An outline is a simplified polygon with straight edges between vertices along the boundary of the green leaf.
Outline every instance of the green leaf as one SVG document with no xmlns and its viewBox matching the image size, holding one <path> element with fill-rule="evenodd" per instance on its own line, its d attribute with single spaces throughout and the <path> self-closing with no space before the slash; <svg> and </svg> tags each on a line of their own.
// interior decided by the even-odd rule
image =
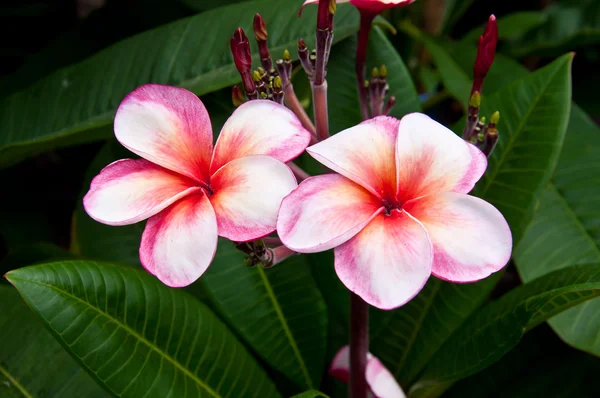
<svg viewBox="0 0 600 398">
<path fill-rule="evenodd" d="M 411 396 L 417 398 L 439 396 L 439 385 L 443 386 L 471 375 L 489 366 L 501 358 L 520 341 L 524 333 L 550 318 L 580 303 L 584 302 L 600 295 L 600 268 L 598 263 L 580 266 L 575 266 L 554 272 L 516 289 L 478 311 L 452 335 L 434 356 L 420 380 L 411 390 Z"/>
<path fill-rule="evenodd" d="M 180 290 L 168 288 L 148 273 L 131 268 L 107 265 L 88 261 L 54 262 L 53 263 L 20 269 L 7 274 L 7 278 L 18 290 L 28 304 L 44 321 L 57 340 L 113 394 L 126 397 L 157 396 L 207 396 L 216 397 L 227 396 L 244 397 L 248 396 L 275 397 L 280 396 L 264 372 L 222 322 L 205 306 Z"/>
<path fill-rule="evenodd" d="M 72 397 L 82 397 L 97 398 L 109 396 L 54 339 L 39 320 L 27 307 L 13 287 L 0 286 L 0 396 L 7 398 L 16 398 L 45 397 L 49 398 Z"/>
<path fill-rule="evenodd" d="M 354 63 L 349 60 L 354 60 L 357 42 L 356 36 L 344 41 L 333 48 L 328 66 L 329 73 L 327 77 L 328 87 L 328 99 L 330 123 L 330 130 L 333 134 L 356 125 L 362 121 L 359 104 Z M 368 49 L 368 61 L 367 70 L 373 67 L 387 66 L 388 72 L 388 83 L 390 87 L 389 95 L 395 96 L 397 101 L 390 115 L 399 118 L 409 113 L 420 111 L 420 105 L 416 90 L 409 73 L 402 59 L 393 45 L 379 27 L 373 27 L 370 37 Z"/>
<path fill-rule="evenodd" d="M 481 115 L 490 115 L 495 111 L 500 111 L 501 119 L 498 126 L 500 137 L 497 148 L 489 159 L 488 169 L 475 190 L 475 194 L 485 199 L 499 209 L 507 220 L 512 230 L 514 246 L 518 244 L 534 214 L 538 202 L 555 169 L 565 136 L 571 106 L 571 70 L 572 54 L 567 54 L 545 67 L 526 77 L 517 80 L 487 98 L 481 106 Z"/>
<path fill-rule="evenodd" d="M 522 241 L 515 251 L 515 260 L 522 279 L 526 282 L 552 271 L 573 265 L 592 262 L 600 262 L 600 214 L 597 209 L 600 198 L 600 186 L 597 181 L 600 174 L 600 163 L 597 158 L 600 148 L 600 128 L 582 111 L 575 105 L 572 110 L 568 133 L 555 175 L 544 193 L 539 208 Z M 570 310 L 552 319 L 549 323 L 564 340 L 575 347 L 600 356 L 600 299 L 595 299 Z"/>
<path fill-rule="evenodd" d="M 522 39 L 511 44 L 507 50 L 508 54 L 515 57 L 521 57 L 534 54 L 538 55 L 553 56 L 579 47 L 588 46 L 600 43 L 600 3 L 595 0 L 572 0 L 550 5 L 545 11 L 546 22 L 522 37 Z"/>
<path fill-rule="evenodd" d="M 557 165 L 554 177 L 544 192 L 536 214 L 520 244 L 515 247 L 514 254 L 517 267 L 525 282 L 551 271 L 572 265 L 600 261 L 600 248 L 599 216 L 595 210 L 599 196 L 597 178 L 600 168 L 595 157 L 600 147 L 600 129 L 580 108 L 573 104 L 562 152 Z M 600 300 L 591 300 L 552 319 L 549 324 L 568 343 L 578 348 L 597 355 L 600 351 L 599 332 L 600 320 L 595 322 L 600 306 Z M 496 60 L 503 63 L 492 68 L 485 85 L 485 92 L 495 92 L 510 79 L 528 75 L 527 69 L 501 56 L 497 56 Z M 471 66 L 475 57 L 474 47 L 460 43 L 450 47 L 454 58 L 464 69 Z"/>
<path fill-rule="evenodd" d="M 305 256 L 296 256 L 270 269 L 264 269 L 260 267 L 250 268 L 244 261 L 245 255 L 234 247 L 234 243 L 220 238 L 216 256 L 207 272 L 199 279 L 199 283 L 208 296 L 216 310 L 261 357 L 273 367 L 294 381 L 297 385 L 307 388 L 318 387 L 324 366 L 327 331 L 327 315 L 325 303 L 310 273 L 310 269 Z"/>
<path fill-rule="evenodd" d="M 431 358 L 457 328 L 478 308 L 485 302 L 491 290 L 499 279 L 500 274 L 496 274 L 478 283 L 461 285 L 444 282 L 434 277 L 430 279 L 420 294 L 404 306 L 396 310 L 385 312 L 372 309 L 372 318 L 377 317 L 380 328 L 379 332 L 372 333 L 371 340 L 371 350 L 389 369 L 404 388 L 410 386 L 425 367 Z"/>
<path fill-rule="evenodd" d="M 90 141 L 109 136 L 115 110 L 125 95 L 139 85 L 150 82 L 186 87 L 199 95 L 230 86 L 240 80 L 229 50 L 229 39 L 238 25 L 251 32 L 253 14 L 260 11 L 268 25 L 272 54 L 277 57 L 287 48 L 295 49 L 299 37 L 304 37 L 310 47 L 314 46 L 316 7 L 307 8 L 300 19 L 296 16 L 300 4 L 293 2 L 282 2 L 278 0 L 257 0 L 215 9 L 159 27 L 124 40 L 79 63 L 59 70 L 24 89 L 0 100 L 0 125 L 3 129 L 0 138 L 0 166 L 7 166 L 44 149 Z M 342 40 L 358 30 L 358 12 L 350 5 L 341 5 L 337 11 L 335 40 Z"/>
<path fill-rule="evenodd" d="M 499 35 L 499 40 L 516 40 L 520 38 L 528 32 L 544 23 L 547 19 L 546 13 L 539 11 L 523 11 L 521 12 L 515 12 L 499 18 L 497 19 Z M 460 40 L 466 42 L 473 44 L 477 44 L 480 36 L 484 33 L 485 23 L 472 30 Z"/>
<path fill-rule="evenodd" d="M 600 386 L 595 381 L 600 371 L 600 359 L 580 352 L 562 343 L 558 337 L 547 327 L 540 327 L 526 334 L 520 343 L 515 348 L 499 361 L 488 368 L 455 384 L 450 390 L 443 395 L 444 398 L 503 398 L 507 397 L 514 398 L 549 397 L 556 398 L 587 397 L 595 397 L 600 395 Z"/>
</svg>

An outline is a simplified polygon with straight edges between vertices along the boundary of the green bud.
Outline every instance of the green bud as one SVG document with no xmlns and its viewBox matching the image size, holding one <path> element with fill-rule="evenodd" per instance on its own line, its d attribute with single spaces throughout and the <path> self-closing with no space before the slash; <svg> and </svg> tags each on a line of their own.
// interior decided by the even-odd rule
<svg viewBox="0 0 600 398">
<path fill-rule="evenodd" d="M 469 103 L 470 106 L 474 108 L 479 108 L 481 105 L 481 94 L 477 91 L 475 91 L 471 97 Z"/>
<path fill-rule="evenodd" d="M 379 69 L 375 67 L 375 68 L 372 69 L 372 73 L 371 74 L 373 78 L 376 78 L 380 76 L 380 74 Z"/>
<path fill-rule="evenodd" d="M 284 50 L 283 54 L 283 58 L 286 62 L 287 61 L 291 59 L 291 55 L 289 51 L 286 49 L 287 50 Z"/>
<path fill-rule="evenodd" d="M 499 111 L 497 111 L 491 116 L 490 121 L 490 123 L 496 125 L 498 124 L 500 119 L 500 115 Z"/>
<path fill-rule="evenodd" d="M 380 77 L 385 78 L 387 77 L 387 72 L 388 74 L 387 67 L 384 65 L 383 64 L 380 68 L 379 73 L 380 71 Z"/>
</svg>

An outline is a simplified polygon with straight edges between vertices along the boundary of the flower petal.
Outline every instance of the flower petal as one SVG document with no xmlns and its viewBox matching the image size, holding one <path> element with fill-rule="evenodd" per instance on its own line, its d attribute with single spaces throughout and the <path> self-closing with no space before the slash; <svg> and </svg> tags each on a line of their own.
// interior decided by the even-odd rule
<svg viewBox="0 0 600 398">
<path fill-rule="evenodd" d="M 255 155 L 234 160 L 218 170 L 211 178 L 211 187 L 214 191 L 214 195 L 210 197 L 217 218 L 219 235 L 234 241 L 239 242 L 254 240 L 265 236 L 273 232 L 276 228 L 276 219 L 282 199 L 297 187 L 297 182 L 290 169 L 283 163 L 271 157 Z"/>
<path fill-rule="evenodd" d="M 142 238 L 140 249 L 140 259 L 143 266 L 165 284 L 172 287 L 181 287 L 189 285 L 198 279 L 207 269 L 215 254 L 218 238 L 216 217 L 210 203 L 205 194 L 193 194 L 181 200 L 148 220 Z"/>
<path fill-rule="evenodd" d="M 373 394 L 378 398 L 406 398 L 404 393 L 389 370 L 375 357 L 371 353 L 367 353 L 367 362 L 365 374 L 366 380 Z M 350 348 L 347 344 L 339 350 L 332 362 L 329 369 L 329 374 L 344 383 L 349 383 L 350 377 Z"/>
<path fill-rule="evenodd" d="M 307 147 L 311 138 L 311 133 L 304 128 L 293 112 L 283 106 L 272 101 L 262 100 L 249 101 L 238 107 L 224 125 L 216 144 L 211 166 L 211 173 L 215 172 L 228 162 L 241 157 L 252 155 L 267 155 L 275 158 L 283 162 L 287 162 L 299 156 Z"/>
<path fill-rule="evenodd" d="M 451 191 L 464 193 L 468 193 L 483 174 L 487 167 L 487 159 L 483 153 L 472 145 L 467 143 L 448 129 L 425 115 L 417 113 L 413 113 L 404 117 L 400 122 L 396 151 L 397 170 L 398 174 L 398 198 L 401 202 L 434 193 Z"/>
<path fill-rule="evenodd" d="M 347 288 L 358 295 L 369 304 L 381 309 L 390 309 L 398 307 L 409 301 L 422 289 L 430 275 L 433 256 L 431 244 L 426 231 L 420 223 L 402 211 L 394 210 L 389 217 L 381 213 L 369 223 L 363 230 L 350 240 L 335 249 L 335 268 L 338 276 Z"/>
<path fill-rule="evenodd" d="M 406 396 L 394 377 L 391 373 L 376 357 L 373 357 L 368 360 L 366 368 L 366 379 L 375 397 L 380 398 L 406 398 Z"/>
<path fill-rule="evenodd" d="M 299 187 L 283 200 L 277 222 L 278 235 L 286 246 L 293 250 L 306 253 L 324 251 L 340 245 L 358 233 L 374 217 L 383 210 L 378 199 L 359 185 L 338 174 L 328 174 L 309 178 L 302 182 Z"/>
<path fill-rule="evenodd" d="M 144 159 L 122 159 L 107 166 L 92 180 L 90 189 L 83 199 L 83 204 L 86 211 L 95 221 L 110 225 L 126 225 L 138 222 L 154 215 L 179 199 L 201 188 L 195 187 L 193 181 L 154 164 Z"/>
<path fill-rule="evenodd" d="M 310 155 L 329 168 L 339 173 L 362 186 L 380 198 L 387 199 L 395 197 L 396 189 L 396 178 L 395 145 L 399 121 L 393 117 L 381 116 L 366 121 L 356 126 L 341 132 L 307 149 Z"/>
<path fill-rule="evenodd" d="M 123 100 L 117 111 L 114 124 L 115 134 L 120 143 L 133 152 L 146 159 L 161 166 L 202 182 L 208 181 L 209 164 L 212 151 L 212 129 L 209 116 L 203 104 L 196 95 L 184 89 L 155 84 L 147 84 L 136 89 Z"/>
<path fill-rule="evenodd" d="M 405 203 L 403 209 L 420 221 L 428 232 L 434 248 L 434 258 L 432 272 L 438 278 L 454 282 L 470 282 L 480 280 L 501 269 L 507 264 L 511 256 L 512 244 L 512 238 L 510 228 L 502 215 L 495 207 L 481 199 L 464 194 L 448 192 L 425 197 Z"/>
</svg>

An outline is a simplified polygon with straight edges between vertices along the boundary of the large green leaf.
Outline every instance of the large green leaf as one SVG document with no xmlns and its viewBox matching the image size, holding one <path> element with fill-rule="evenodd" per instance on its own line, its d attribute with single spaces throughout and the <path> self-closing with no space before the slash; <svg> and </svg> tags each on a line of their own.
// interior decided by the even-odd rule
<svg viewBox="0 0 600 398">
<path fill-rule="evenodd" d="M 574 397 L 589 398 L 600 396 L 600 385 L 596 382 L 600 369 L 600 359 L 578 351 L 562 343 L 558 337 L 547 327 L 541 326 L 526 334 L 522 340 L 515 348 L 499 361 L 488 368 L 455 384 L 448 392 L 444 393 L 443 398 L 526 398 L 537 397 L 570 398 Z"/>
<path fill-rule="evenodd" d="M 35 83 L 26 89 L 15 93 L 0 101 L 0 166 L 7 166 L 39 150 L 93 140 L 110 135 L 110 126 L 116 109 L 125 95 L 139 85 L 150 82 L 174 85 L 187 88 L 200 95 L 229 86 L 239 81 L 229 50 L 228 40 L 239 25 L 250 33 L 254 12 L 261 12 L 268 25 L 272 53 L 276 56 L 286 48 L 296 49 L 298 38 L 305 37 L 309 46 L 314 46 L 316 7 L 308 7 L 300 20 L 297 16 L 299 3 L 274 0 L 257 0 L 214 9 L 137 35 L 116 44 L 79 63 L 59 70 Z M 335 40 L 340 40 L 358 31 L 358 12 L 350 5 L 341 5 L 337 11 Z"/>
<path fill-rule="evenodd" d="M 571 105 L 571 71 L 572 53 L 558 59 L 551 64 L 528 76 L 517 80 L 488 97 L 481 107 L 482 114 L 489 115 L 498 110 L 502 116 L 499 125 L 500 137 L 497 148 L 489 159 L 488 169 L 476 188 L 475 193 L 497 207 L 509 222 L 513 235 L 514 245 L 518 244 L 534 214 L 538 202 L 555 169 L 565 136 Z"/>
<path fill-rule="evenodd" d="M 578 107 L 573 104 L 563 148 L 553 179 L 544 192 L 535 216 L 520 244 L 515 249 L 515 261 L 522 278 L 527 281 L 551 271 L 567 266 L 600 260 L 600 249 L 599 216 L 596 210 L 599 196 L 597 178 L 600 172 L 600 166 L 596 159 L 596 154 L 600 147 L 600 128 Z M 552 319 L 549 323 L 565 341 L 578 348 L 599 355 L 600 345 L 598 341 L 600 320 L 595 321 L 600 307 L 600 300 L 591 300 Z M 492 68 L 483 91 L 496 93 L 508 80 L 527 75 L 527 69 L 499 55 L 496 60 L 503 63 Z M 474 47 L 460 43 L 450 47 L 454 60 L 466 70 L 472 65 L 475 57 Z"/>
<path fill-rule="evenodd" d="M 544 11 L 546 22 L 524 35 L 521 39 L 511 44 L 507 50 L 508 54 L 518 57 L 534 54 L 552 56 L 580 47 L 600 43 L 600 3 L 596 0 L 570 0 L 551 5 Z"/>
<path fill-rule="evenodd" d="M 474 284 L 461 285 L 444 282 L 436 278 L 432 277 L 418 296 L 401 308 L 390 312 L 385 312 L 373 310 L 373 318 L 377 316 L 380 330 L 372 334 L 371 341 L 371 351 L 385 364 L 404 388 L 410 386 L 425 367 L 431 358 L 457 328 L 478 308 L 482 305 L 501 275 L 497 274 L 485 280 Z"/>
<path fill-rule="evenodd" d="M 328 398 L 328 396 L 318 391 L 314 390 L 311 390 L 298 394 L 292 397 L 293 398 Z"/>
<path fill-rule="evenodd" d="M 264 269 L 260 267 L 250 268 L 244 261 L 245 255 L 235 248 L 234 244 L 221 238 L 216 256 L 209 269 L 198 282 L 206 293 L 219 314 L 238 332 L 260 356 L 276 369 L 287 376 L 300 386 L 310 388 L 318 387 L 324 365 L 327 331 L 327 313 L 324 301 L 312 277 L 305 256 L 297 256 L 285 261 L 271 269 Z"/>
<path fill-rule="evenodd" d="M 260 367 L 222 322 L 205 306 L 182 291 L 169 288 L 147 273 L 130 268 L 80 261 L 52 263 L 20 269 L 7 273 L 7 278 L 18 290 L 30 307 L 42 318 L 57 340 L 113 394 L 125 397 L 160 396 L 244 397 L 248 396 L 277 397 L 279 393 Z"/>
<path fill-rule="evenodd" d="M 451 383 L 471 375 L 489 366 L 498 360 L 514 347 L 521 339 L 524 333 L 563 311 L 600 295 L 600 267 L 598 263 L 566 268 L 547 275 L 512 291 L 501 298 L 478 311 L 453 334 L 431 360 L 424 374 L 419 381 L 411 390 L 411 396 L 417 398 L 438 396 L 441 389 Z"/>
<path fill-rule="evenodd" d="M 552 271 L 573 265 L 600 261 L 600 213 L 598 209 L 600 201 L 600 163 L 598 156 L 600 149 L 600 128 L 575 105 L 572 110 L 568 133 L 555 175 L 545 192 L 538 210 L 521 243 L 515 252 L 515 260 L 522 278 L 526 282 Z M 568 344 L 600 356 L 600 299 L 595 299 L 570 310 L 551 320 L 550 324 Z"/>
<path fill-rule="evenodd" d="M 0 396 L 7 398 L 18 398 L 45 397 L 49 398 L 72 397 L 83 397 L 96 398 L 109 396 L 54 339 L 44 326 L 23 302 L 14 288 L 6 286 L 0 286 Z"/>
</svg>

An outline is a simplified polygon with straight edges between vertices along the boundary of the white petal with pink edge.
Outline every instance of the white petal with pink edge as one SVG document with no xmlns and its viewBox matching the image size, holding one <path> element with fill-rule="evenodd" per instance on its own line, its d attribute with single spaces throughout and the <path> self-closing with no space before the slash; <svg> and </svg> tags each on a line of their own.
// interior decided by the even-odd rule
<svg viewBox="0 0 600 398">
<path fill-rule="evenodd" d="M 381 214 L 376 217 L 357 235 L 345 243 L 335 248 L 335 269 L 338 276 L 347 288 L 358 295 L 366 302 L 380 309 L 392 309 L 400 306 L 411 300 L 423 287 L 430 275 L 433 257 L 432 246 L 426 231 L 421 224 L 402 211 L 393 210 L 390 215 Z"/>
<path fill-rule="evenodd" d="M 275 158 L 283 162 L 287 162 L 299 156 L 307 147 L 311 138 L 311 133 L 304 128 L 293 112 L 282 105 L 266 100 L 249 101 L 238 107 L 224 125 L 216 143 L 211 166 L 212 174 L 228 162 L 241 157 L 253 155 L 267 155 Z"/>
<path fill-rule="evenodd" d="M 394 198 L 396 190 L 396 177 L 395 146 L 399 120 L 391 117 L 380 116 L 343 131 L 331 137 L 324 141 L 307 148 L 307 152 L 322 164 L 359 184 L 380 198 Z"/>
<path fill-rule="evenodd" d="M 211 178 L 211 187 L 215 192 L 210 198 L 217 217 L 219 235 L 234 241 L 239 242 L 254 240 L 265 236 L 273 232 L 276 228 L 277 215 L 283 198 L 297 187 L 297 182 L 290 169 L 283 163 L 271 157 L 255 155 L 237 159 L 220 168 Z"/>
<path fill-rule="evenodd" d="M 120 143 L 133 152 L 152 162 L 202 182 L 208 181 L 210 159 L 212 152 L 212 129 L 209 116 L 203 104 L 196 95 L 184 89 L 156 84 L 148 84 L 137 88 L 122 101 L 117 111 L 114 124 L 115 134 Z"/>
<path fill-rule="evenodd" d="M 207 269 L 215 254 L 218 239 L 216 218 L 212 207 L 206 196 L 202 193 L 191 195 L 177 202 L 165 210 L 149 219 L 143 232 L 140 250 L 140 259 L 143 266 L 165 284 L 172 287 L 184 287 L 196 281 Z"/>
<path fill-rule="evenodd" d="M 366 379 L 373 393 L 376 398 L 406 398 L 406 396 L 392 374 L 376 357 L 373 357 L 368 360 L 366 368 Z"/>
<path fill-rule="evenodd" d="M 443 193 L 425 197 L 405 203 L 403 208 L 414 217 L 420 221 L 428 232 L 434 248 L 434 258 L 432 272 L 438 278 L 454 282 L 472 282 L 482 279 L 503 268 L 509 261 L 512 249 L 512 237 L 510 229 L 502 214 L 492 205 L 478 198 L 464 194 L 456 193 Z"/>
<path fill-rule="evenodd" d="M 122 159 L 107 166 L 92 180 L 90 189 L 83 199 L 83 204 L 86 211 L 94 220 L 105 224 L 118 226 L 132 224 L 151 217 L 179 199 L 201 188 L 194 186 L 194 181 L 163 168 L 143 159 Z"/>
<path fill-rule="evenodd" d="M 447 128 L 425 115 L 417 113 L 406 115 L 400 122 L 396 151 L 396 157 L 398 177 L 398 200 L 405 201 L 434 193 L 451 191 L 466 193 L 470 191 L 481 177 L 487 168 L 487 159 L 483 153 L 472 145 L 467 143 Z"/>
<path fill-rule="evenodd" d="M 357 184 L 338 174 L 329 174 L 309 178 L 301 183 L 298 188 L 285 198 L 282 203 L 277 222 L 277 228 L 278 234 L 284 244 L 291 249 L 300 252 L 308 253 L 324 251 L 340 245 L 355 235 L 374 217 L 381 211 L 382 207 L 380 201 L 372 194 Z"/>
<path fill-rule="evenodd" d="M 365 374 L 366 380 L 375 397 L 380 398 L 406 398 L 404 393 L 389 370 L 375 357 L 371 353 L 367 353 L 367 362 Z M 329 374 L 335 378 L 347 384 L 350 379 L 350 347 L 347 345 L 340 349 L 333 359 L 329 369 Z"/>
</svg>

